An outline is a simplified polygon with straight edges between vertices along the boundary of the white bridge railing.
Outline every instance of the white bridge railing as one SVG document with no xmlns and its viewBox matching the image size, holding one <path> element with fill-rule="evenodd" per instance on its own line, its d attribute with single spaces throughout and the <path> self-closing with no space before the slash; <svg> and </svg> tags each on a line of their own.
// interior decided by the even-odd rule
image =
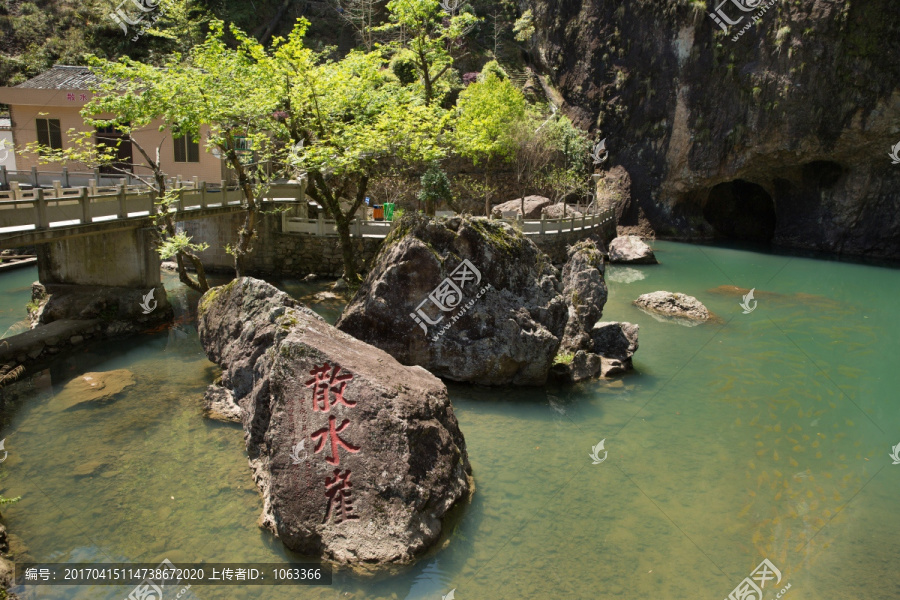
<svg viewBox="0 0 900 600">
<path fill-rule="evenodd" d="M 556 219 L 525 220 L 517 219 L 502 219 L 520 230 L 525 236 L 555 234 L 590 230 L 614 224 L 615 214 L 611 209 L 601 213 Z M 282 232 L 287 233 L 298 233 L 321 236 L 338 236 L 336 222 L 322 217 L 316 219 L 290 217 L 285 213 L 282 217 Z M 350 232 L 352 237 L 386 237 L 395 227 L 395 222 L 354 219 L 350 226 Z"/>
<path fill-rule="evenodd" d="M 0 193 L 0 233 L 35 230 L 74 225 L 82 225 L 119 219 L 144 218 L 157 212 L 156 193 L 144 186 L 97 186 L 73 188 L 63 188 L 57 182 L 53 188 L 37 188 L 30 190 L 15 189 Z M 189 212 L 212 208 L 231 207 L 239 208 L 243 202 L 243 195 L 237 187 L 221 185 L 215 187 L 209 186 L 204 182 L 183 182 L 179 198 L 172 210 L 179 213 L 186 213 L 183 218 L 191 218 Z M 272 184 L 262 200 L 297 202 L 305 200 L 304 187 L 299 184 Z"/>
</svg>

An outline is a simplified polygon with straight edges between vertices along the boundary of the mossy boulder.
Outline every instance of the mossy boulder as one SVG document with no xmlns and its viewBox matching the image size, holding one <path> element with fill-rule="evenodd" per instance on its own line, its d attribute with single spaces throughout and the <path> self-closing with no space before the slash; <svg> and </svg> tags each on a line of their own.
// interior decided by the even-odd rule
<svg viewBox="0 0 900 600">
<path fill-rule="evenodd" d="M 481 218 L 458 217 L 440 220 L 406 216 L 375 259 L 370 272 L 337 324 L 337 328 L 386 351 L 404 365 L 419 365 L 445 379 L 489 385 L 543 385 L 563 335 L 568 314 L 557 271 L 543 252 L 510 225 Z"/>
</svg>

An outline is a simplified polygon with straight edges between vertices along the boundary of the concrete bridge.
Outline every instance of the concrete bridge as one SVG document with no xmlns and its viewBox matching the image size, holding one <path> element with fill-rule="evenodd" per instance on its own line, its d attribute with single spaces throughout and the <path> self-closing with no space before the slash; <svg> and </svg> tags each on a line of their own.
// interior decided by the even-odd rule
<svg viewBox="0 0 900 600">
<path fill-rule="evenodd" d="M 147 289 L 160 285 L 160 259 L 156 249 L 153 216 L 156 212 L 155 193 L 145 187 L 121 185 L 62 188 L 57 181 L 54 187 L 23 190 L 16 186 L 7 192 L 0 191 L 0 249 L 36 246 L 40 282 L 46 284 L 73 284 Z M 242 212 L 243 195 L 237 188 L 223 185 L 213 187 L 200 183 L 184 183 L 178 203 L 170 210 L 178 222 L 232 215 Z M 261 203 L 270 209 L 277 205 L 288 208 L 284 215 L 295 214 L 291 208 L 305 202 L 303 185 L 295 184 L 278 184 L 271 187 Z"/>
</svg>

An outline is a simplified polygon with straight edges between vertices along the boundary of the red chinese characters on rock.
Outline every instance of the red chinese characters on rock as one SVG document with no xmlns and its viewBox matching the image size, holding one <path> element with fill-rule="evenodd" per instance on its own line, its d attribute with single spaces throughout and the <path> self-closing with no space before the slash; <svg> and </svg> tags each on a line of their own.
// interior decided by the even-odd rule
<svg viewBox="0 0 900 600">
<path fill-rule="evenodd" d="M 314 377 L 304 384 L 313 389 L 313 412 L 329 413 L 333 407 L 339 404 L 352 409 L 357 403 L 345 398 L 346 386 L 354 379 L 351 373 L 341 373 L 342 369 L 339 365 L 326 362 L 322 365 L 315 368 L 309 373 Z M 333 477 L 325 477 L 325 493 L 327 504 L 323 524 L 333 519 L 336 525 L 348 520 L 355 520 L 360 517 L 353 515 L 351 473 L 349 469 L 342 471 L 338 468 L 333 470 Z M 316 441 L 314 452 L 318 454 L 324 450 L 327 441 L 330 445 L 330 452 L 325 461 L 334 466 L 340 466 L 340 450 L 353 454 L 359 453 L 360 449 L 339 436 L 351 423 L 349 419 L 345 419 L 338 425 L 335 415 L 329 415 L 328 425 L 312 433 L 311 438 Z"/>
<path fill-rule="evenodd" d="M 323 525 L 333 515 L 338 524 L 345 520 L 359 520 L 358 516 L 352 513 L 353 508 L 351 494 L 352 493 L 350 480 L 351 470 L 346 470 L 342 472 L 338 469 L 333 470 L 334 478 L 326 477 L 326 481 L 325 494 L 328 499 L 328 504 L 325 516 L 323 520 Z"/>
<path fill-rule="evenodd" d="M 351 407 L 355 406 L 355 402 L 349 402 L 344 397 L 344 393 L 347 383 L 353 379 L 353 375 L 348 373 L 340 375 L 341 367 L 337 365 L 332 366 L 327 362 L 320 367 L 314 368 L 310 373 L 314 377 L 304 384 L 313 388 L 313 411 L 330 412 L 331 407 L 338 403 Z"/>
</svg>

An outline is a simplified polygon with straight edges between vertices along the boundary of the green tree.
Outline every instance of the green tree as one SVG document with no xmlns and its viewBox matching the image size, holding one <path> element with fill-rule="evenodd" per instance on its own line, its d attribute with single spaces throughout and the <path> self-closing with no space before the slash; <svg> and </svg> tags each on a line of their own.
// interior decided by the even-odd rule
<svg viewBox="0 0 900 600">
<path fill-rule="evenodd" d="M 177 56 L 161 73 L 162 91 L 166 96 L 172 121 L 176 123 L 173 133 L 199 139 L 204 127 L 208 128 L 207 148 L 213 147 L 223 156 L 229 169 L 233 171 L 243 198 L 245 217 L 235 244 L 225 249 L 234 256 L 236 277 L 246 276 L 246 258 L 252 250 L 261 213 L 260 202 L 267 190 L 269 181 L 281 174 L 276 167 L 284 165 L 284 151 L 273 144 L 271 132 L 278 124 L 276 109 L 284 96 L 272 71 L 270 58 L 261 44 L 235 27 L 229 31 L 237 43 L 233 48 L 224 42 L 224 24 L 220 21 L 212 21 L 206 41 L 193 49 L 187 60 L 179 61 Z M 245 157 L 244 150 L 251 148 L 251 157 Z"/>
<path fill-rule="evenodd" d="M 461 93 L 457 103 L 456 125 L 453 142 L 460 155 L 472 159 L 476 165 L 483 164 L 485 177 L 485 213 L 489 216 L 491 210 L 489 177 L 493 166 L 498 162 L 508 161 L 515 155 L 516 145 L 512 133 L 514 126 L 525 119 L 526 111 L 524 96 L 513 84 L 490 73 L 483 81 L 471 84 Z"/>
<path fill-rule="evenodd" d="M 270 69 L 287 92 L 280 110 L 286 115 L 272 131 L 284 145 L 292 149 L 290 162 L 298 176 L 305 173 L 309 182 L 307 192 L 334 219 L 341 243 L 344 267 L 343 277 L 353 285 L 359 281 L 350 233 L 351 222 L 364 201 L 371 178 L 386 175 L 401 165 L 423 165 L 440 158 L 446 153 L 440 134 L 446 127 L 450 114 L 438 106 L 425 104 L 415 91 L 399 82 L 390 72 L 381 53 L 352 52 L 339 61 L 329 61 L 302 45 L 305 25 L 301 23 L 285 43 L 279 43 L 273 53 Z"/>
<path fill-rule="evenodd" d="M 426 105 L 440 99 L 436 84 L 452 67 L 454 61 L 453 53 L 461 47 L 461 40 L 467 35 L 478 20 L 475 16 L 467 12 L 449 16 L 442 10 L 439 0 L 391 0 L 387 4 L 389 15 L 389 23 L 378 29 L 398 31 L 400 39 L 393 43 L 394 49 L 408 48 L 415 63 L 423 89 Z"/>
<path fill-rule="evenodd" d="M 421 176 L 420 180 L 421 188 L 418 195 L 419 201 L 425 203 L 425 213 L 430 216 L 435 216 L 435 206 L 442 201 L 449 202 L 452 198 L 452 193 L 449 179 L 444 171 L 440 167 L 436 162 L 431 164 L 426 172 Z"/>
<path fill-rule="evenodd" d="M 93 86 L 94 97 L 83 107 L 81 114 L 86 124 L 92 127 L 111 128 L 130 139 L 131 147 L 139 152 L 138 160 L 123 164 L 117 153 L 123 139 L 98 144 L 92 131 L 68 131 L 69 143 L 62 149 L 53 149 L 30 143 L 27 150 L 38 155 L 43 163 L 82 163 L 90 167 L 105 167 L 123 174 L 130 174 L 150 188 L 155 196 L 158 253 L 165 259 L 175 258 L 180 281 L 189 287 L 202 293 L 209 289 L 203 265 L 197 253 L 206 249 L 209 245 L 192 243 L 190 237 L 177 233 L 174 216 L 169 211 L 178 198 L 179 190 L 168 190 L 166 172 L 160 159 L 161 147 L 147 149 L 131 134 L 154 125 L 177 132 L 179 128 L 178 120 L 173 117 L 165 73 L 155 67 L 125 58 L 118 62 L 112 62 L 90 57 L 90 64 L 97 81 Z M 197 274 L 196 281 L 186 272 L 186 261 L 190 261 Z M 114 115 L 102 119 L 97 115 Z"/>
</svg>

